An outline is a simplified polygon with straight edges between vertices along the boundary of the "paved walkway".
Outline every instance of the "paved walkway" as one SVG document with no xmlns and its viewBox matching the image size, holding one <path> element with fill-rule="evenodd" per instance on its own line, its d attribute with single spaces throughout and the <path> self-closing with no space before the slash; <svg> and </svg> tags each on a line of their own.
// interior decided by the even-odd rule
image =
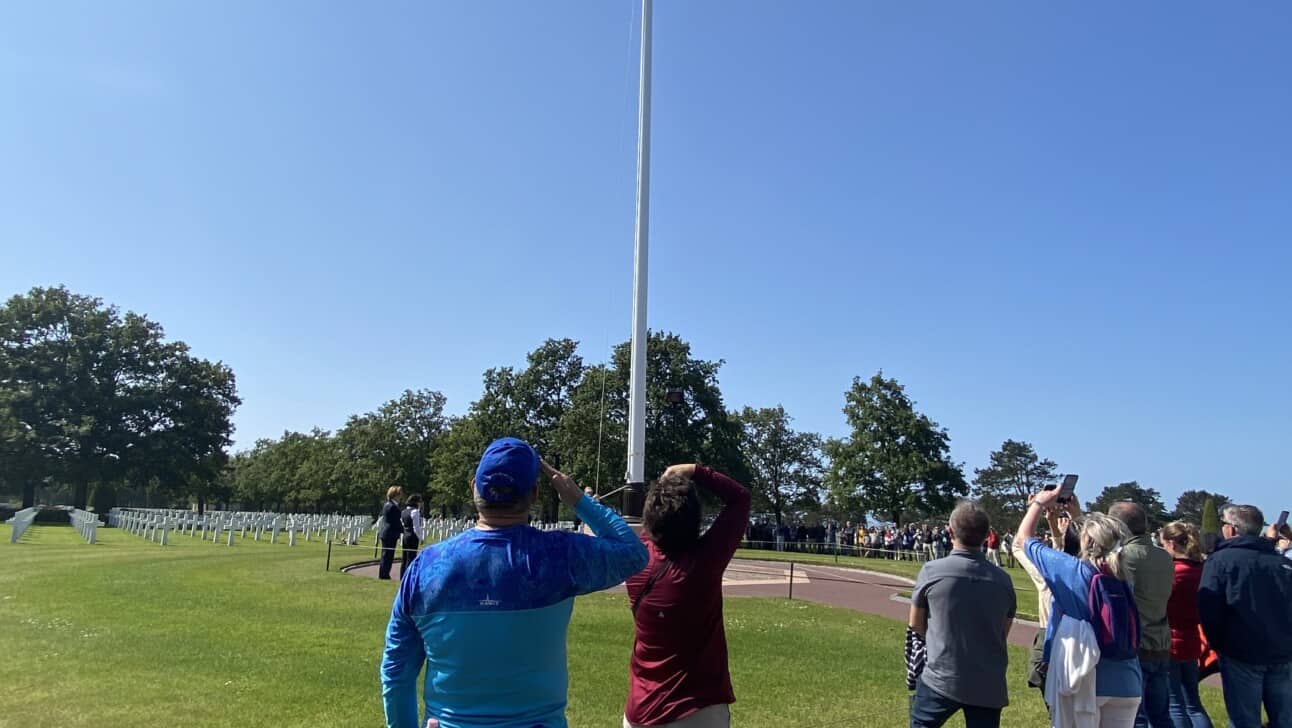
<svg viewBox="0 0 1292 728">
<path fill-rule="evenodd" d="M 909 613 L 909 603 L 897 596 L 900 592 L 909 591 L 915 582 L 902 577 L 850 568 L 796 563 L 793 567 L 793 598 L 806 600 L 899 620 L 905 623 Z M 723 587 L 724 595 L 732 597 L 789 597 L 791 585 L 791 565 L 787 562 L 735 559 L 724 573 Z M 1030 647 L 1037 629 L 1033 623 L 1015 622 L 1010 635 L 1010 643 Z M 376 561 L 346 569 L 348 573 L 375 578 L 378 570 Z M 610 591 L 624 591 L 622 585 Z M 399 568 L 396 563 L 393 573 L 397 576 Z"/>
</svg>

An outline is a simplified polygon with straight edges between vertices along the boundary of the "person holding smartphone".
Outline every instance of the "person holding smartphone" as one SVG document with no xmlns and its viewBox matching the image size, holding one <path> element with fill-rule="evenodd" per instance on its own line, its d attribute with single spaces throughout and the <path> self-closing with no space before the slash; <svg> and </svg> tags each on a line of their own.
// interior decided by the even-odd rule
<svg viewBox="0 0 1292 728">
<path fill-rule="evenodd" d="M 530 444 L 514 438 L 503 438 L 490 444 L 482 456 L 469 490 L 479 517 L 475 528 L 427 547 L 411 564 L 392 606 L 380 672 L 387 728 L 419 728 L 434 720 L 442 728 L 489 726 L 493 728 L 565 728 L 568 685 L 566 638 L 575 597 L 615 586 L 642 569 L 646 562 L 646 550 L 623 518 L 584 493 L 571 478 L 542 462 Z M 538 496 L 540 473 L 546 476 L 559 499 L 582 519 L 596 536 L 532 528 L 527 521 Z M 424 720 L 419 721 L 418 676 L 424 666 Z"/>
</svg>

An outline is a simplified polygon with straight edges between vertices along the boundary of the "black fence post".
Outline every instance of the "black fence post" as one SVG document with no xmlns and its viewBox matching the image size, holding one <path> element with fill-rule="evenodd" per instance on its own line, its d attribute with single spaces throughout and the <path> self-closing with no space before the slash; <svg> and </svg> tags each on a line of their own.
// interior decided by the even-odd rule
<svg viewBox="0 0 1292 728">
<path fill-rule="evenodd" d="M 329 538 L 327 545 L 327 557 L 325 567 L 325 571 L 330 571 L 330 560 L 332 549 L 332 542 Z"/>
<path fill-rule="evenodd" d="M 788 596 L 789 600 L 793 600 L 794 569 L 795 564 L 792 560 L 790 563 L 789 582 L 789 592 Z"/>
</svg>

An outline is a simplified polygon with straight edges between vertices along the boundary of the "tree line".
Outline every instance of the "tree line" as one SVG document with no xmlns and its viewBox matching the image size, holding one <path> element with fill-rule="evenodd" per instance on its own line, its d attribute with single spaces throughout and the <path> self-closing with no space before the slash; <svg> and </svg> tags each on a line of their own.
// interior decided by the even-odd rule
<svg viewBox="0 0 1292 728">
<path fill-rule="evenodd" d="M 490 441 L 505 434 L 523 438 L 578 481 L 605 495 L 621 487 L 626 467 L 630 343 L 616 345 L 605 362 L 587 363 L 571 338 L 548 339 L 527 354 L 523 367 L 495 367 L 483 372 L 481 395 L 459 415 L 446 414 L 447 399 L 440 391 L 413 388 L 332 430 L 289 431 L 231 455 L 232 415 L 239 403 L 233 373 L 226 365 L 193 357 L 184 342 L 167 340 L 159 323 L 61 288 L 37 288 L 9 299 L 0 310 L 0 494 L 21 492 L 24 505 L 32 503 L 37 486 L 82 508 L 89 500 L 101 511 L 116 504 L 206 507 L 207 503 L 252 509 L 359 512 L 375 511 L 390 484 L 424 494 L 431 510 L 450 515 L 469 508 L 469 485 L 479 454 Z M 842 400 L 849 434 L 836 439 L 796 429 L 783 406 L 728 408 L 717 378 L 724 362 L 696 358 L 689 343 L 674 333 L 651 332 L 647 349 L 647 477 L 675 462 L 704 462 L 750 485 L 758 512 L 780 521 L 832 517 L 864 520 L 865 514 L 897 523 L 941 518 L 963 497 L 976 495 L 1001 523 L 1017 522 L 1029 494 L 1058 476 L 1057 466 L 1025 442 L 1007 440 L 970 482 L 951 456 L 948 431 L 922 412 L 900 383 L 879 373 L 852 381 Z M 1144 504 L 1155 524 L 1175 515 L 1199 522 L 1210 494 L 1187 490 L 1169 513 L 1157 491 L 1128 482 L 1104 489 L 1091 508 L 1126 497 Z M 553 493 L 544 490 L 538 508 L 544 521 L 566 517 Z"/>
</svg>

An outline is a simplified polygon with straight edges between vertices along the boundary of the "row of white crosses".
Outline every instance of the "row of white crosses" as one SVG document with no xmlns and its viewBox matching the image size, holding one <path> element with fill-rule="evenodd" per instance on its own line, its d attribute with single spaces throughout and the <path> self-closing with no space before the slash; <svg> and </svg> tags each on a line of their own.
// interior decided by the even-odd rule
<svg viewBox="0 0 1292 728">
<path fill-rule="evenodd" d="M 296 546 L 298 533 L 307 541 L 317 538 L 329 543 L 359 544 L 363 532 L 374 527 L 374 521 L 368 516 L 356 516 L 238 511 L 234 512 L 212 511 L 199 515 L 192 511 L 166 509 L 113 508 L 109 516 L 109 524 L 161 545 L 167 545 L 171 536 L 181 536 L 233 546 L 236 538 L 245 539 L 250 535 L 256 542 L 266 537 L 271 543 L 278 544 L 281 532 L 285 532 L 289 546 Z"/>
<path fill-rule="evenodd" d="M 33 507 L 17 511 L 8 523 L 12 528 L 10 539 L 11 544 L 16 543 L 26 530 L 33 522 L 40 509 Z"/>
<path fill-rule="evenodd" d="M 424 520 L 425 530 L 425 545 L 447 539 L 474 528 L 476 524 L 474 519 L 464 518 L 428 518 Z M 530 525 L 535 528 L 543 531 L 563 530 L 569 530 L 572 524 L 534 522 Z"/>
<path fill-rule="evenodd" d="M 86 539 L 89 544 L 94 544 L 96 540 L 97 528 L 103 524 L 99 520 L 96 514 L 79 509 L 74 508 L 70 510 L 71 522 L 81 536 Z"/>
</svg>

